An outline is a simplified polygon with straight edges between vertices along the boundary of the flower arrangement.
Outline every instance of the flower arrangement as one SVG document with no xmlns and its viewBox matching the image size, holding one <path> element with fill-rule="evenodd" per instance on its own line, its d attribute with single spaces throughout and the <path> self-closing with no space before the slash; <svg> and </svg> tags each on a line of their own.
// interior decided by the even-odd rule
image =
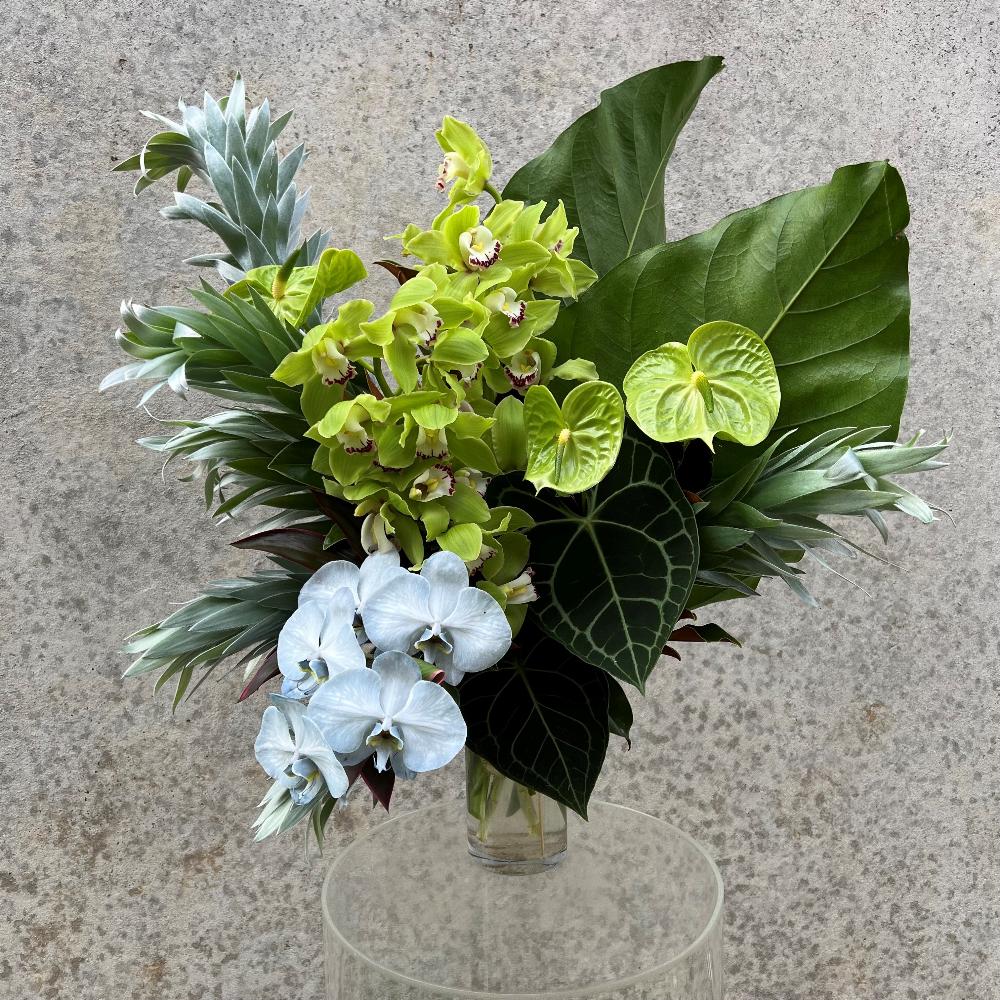
<svg viewBox="0 0 1000 1000">
<path fill-rule="evenodd" d="M 173 681 L 175 706 L 227 660 L 245 674 L 240 701 L 269 690 L 255 755 L 272 782 L 256 824 L 259 839 L 307 821 L 319 840 L 335 804 L 360 780 L 387 809 L 395 782 L 443 766 L 465 746 L 494 773 L 584 814 L 612 734 L 628 740 L 631 716 L 626 687 L 641 691 L 658 660 L 685 642 L 736 642 L 721 626 L 698 623 L 696 612 L 715 603 L 755 596 L 762 579 L 777 577 L 806 603 L 805 563 L 868 552 L 826 518 L 864 516 L 887 541 L 887 510 L 934 521 L 933 508 L 897 482 L 901 475 L 938 468 L 945 442 L 895 441 L 906 390 L 908 361 L 907 202 L 899 174 L 884 161 L 843 167 L 830 180 L 731 215 L 707 231 L 666 243 L 662 195 L 665 167 L 681 130 L 720 58 L 660 66 L 621 83 L 498 189 L 490 151 L 471 126 L 446 116 L 436 137 L 444 157 L 435 183 L 448 200 L 428 227 L 409 224 L 396 236 L 400 259 L 375 262 L 388 273 L 354 297 L 368 270 L 354 251 L 332 247 L 328 232 L 299 233 L 309 199 L 295 184 L 304 148 L 278 154 L 278 139 L 290 115 L 248 105 L 239 77 L 227 98 L 180 106 L 180 120 L 151 116 L 165 127 L 116 169 L 140 172 L 135 193 L 173 174 L 177 187 L 165 217 L 201 223 L 223 244 L 187 262 L 214 272 L 180 307 L 123 303 L 117 341 L 133 359 L 102 384 L 147 383 L 140 406 L 162 388 L 218 396 L 227 407 L 206 418 L 165 421 L 165 432 L 139 442 L 171 461 L 186 460 L 220 522 L 269 512 L 234 546 L 266 554 L 269 568 L 208 584 L 200 595 L 130 639 L 128 676 L 155 672 L 157 688 Z"/>
</svg>

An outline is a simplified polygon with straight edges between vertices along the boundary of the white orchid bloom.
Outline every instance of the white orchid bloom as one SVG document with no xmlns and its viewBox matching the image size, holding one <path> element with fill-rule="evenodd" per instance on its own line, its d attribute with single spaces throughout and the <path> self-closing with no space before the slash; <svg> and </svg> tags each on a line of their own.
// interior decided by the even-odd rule
<svg viewBox="0 0 1000 1000">
<path fill-rule="evenodd" d="M 442 669 L 449 684 L 457 684 L 466 673 L 484 670 L 499 661 L 509 648 L 512 638 L 510 626 L 499 604 L 487 592 L 470 586 L 467 568 L 459 555 L 444 551 L 430 556 L 424 563 L 419 575 L 408 572 L 392 580 L 367 602 L 363 618 L 367 635 L 379 649 L 408 652 L 414 647 L 421 652 L 426 661 Z"/>
<path fill-rule="evenodd" d="M 341 674 L 320 688 L 307 709 L 308 717 L 316 723 L 329 745 L 349 762 L 357 763 L 375 753 L 377 770 L 384 771 L 390 766 L 399 777 L 432 770 L 446 765 L 464 746 L 467 733 L 465 721 L 454 699 L 440 685 L 421 679 L 420 664 L 402 652 L 385 652 L 376 657 L 371 669 L 352 670 Z"/>
<path fill-rule="evenodd" d="M 407 571 L 400 566 L 399 552 L 393 548 L 388 551 L 375 551 L 363 561 L 360 567 L 348 561 L 341 560 L 328 563 L 315 572 L 302 588 L 299 595 L 299 608 L 310 602 L 331 602 L 340 589 L 348 589 L 354 600 L 354 612 L 363 613 L 364 603 L 390 581 L 401 574 L 406 575 Z"/>
<path fill-rule="evenodd" d="M 337 758 L 317 723 L 306 715 L 305 707 L 300 703 L 280 698 L 281 708 L 271 704 L 264 712 L 260 731 L 255 743 L 255 755 L 264 770 L 281 787 L 287 789 L 295 805 L 306 805 L 313 800 L 325 784 L 331 796 L 338 798 L 346 793 L 349 782 L 344 767 Z"/>
<path fill-rule="evenodd" d="M 345 670 L 365 667 L 365 655 L 358 642 L 354 628 L 356 597 L 348 587 L 342 587 L 320 600 L 307 600 L 290 616 L 279 634 L 277 646 L 278 665 L 283 677 L 282 696 L 297 699 L 307 698 L 332 676 Z"/>
</svg>

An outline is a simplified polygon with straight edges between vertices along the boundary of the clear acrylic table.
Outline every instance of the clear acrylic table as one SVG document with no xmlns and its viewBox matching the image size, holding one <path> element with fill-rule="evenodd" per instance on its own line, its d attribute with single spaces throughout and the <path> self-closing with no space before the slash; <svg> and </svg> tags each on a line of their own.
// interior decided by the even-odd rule
<svg viewBox="0 0 1000 1000">
<path fill-rule="evenodd" d="M 521 1000 L 596 998 L 600 1000 L 723 1000 L 723 884 L 714 862 L 700 845 L 672 825 L 633 810 L 600 802 L 592 803 L 589 823 L 572 817 L 567 858 L 555 868 L 536 875 L 505 875 L 478 865 L 468 856 L 464 806 L 454 801 L 393 817 L 359 838 L 333 861 L 323 891 L 328 1000 L 427 1000 L 438 997 Z"/>
</svg>

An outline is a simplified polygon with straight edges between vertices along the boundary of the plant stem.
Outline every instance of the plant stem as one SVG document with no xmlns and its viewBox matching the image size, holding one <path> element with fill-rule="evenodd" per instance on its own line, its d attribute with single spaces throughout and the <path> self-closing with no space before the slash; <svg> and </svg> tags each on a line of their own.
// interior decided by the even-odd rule
<svg viewBox="0 0 1000 1000">
<path fill-rule="evenodd" d="M 487 181 L 483 189 L 494 199 L 495 203 L 500 203 L 502 197 L 500 193 L 494 185 Z"/>
</svg>

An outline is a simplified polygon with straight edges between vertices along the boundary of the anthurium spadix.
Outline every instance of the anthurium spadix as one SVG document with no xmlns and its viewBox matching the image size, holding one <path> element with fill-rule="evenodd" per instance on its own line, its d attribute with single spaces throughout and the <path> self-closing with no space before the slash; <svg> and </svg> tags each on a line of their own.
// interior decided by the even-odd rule
<svg viewBox="0 0 1000 1000">
<path fill-rule="evenodd" d="M 396 774 L 403 777 L 440 768 L 453 759 L 465 744 L 467 733 L 463 716 L 451 695 L 438 684 L 422 679 L 421 664 L 402 652 L 388 651 L 376 656 L 371 669 L 352 670 L 340 675 L 317 693 L 307 711 L 331 746 L 349 763 L 358 763 L 374 754 L 376 769 L 384 772 L 390 765 Z"/>
<path fill-rule="evenodd" d="M 287 789 L 295 805 L 308 805 L 325 785 L 331 796 L 337 799 L 346 792 L 349 784 L 346 772 L 317 723 L 308 716 L 305 704 L 275 697 L 275 703 L 264 710 L 260 731 L 254 747 L 257 760 L 268 775 L 281 787 Z"/>
<path fill-rule="evenodd" d="M 539 491 L 546 486 L 563 493 L 579 493 L 597 484 L 614 465 L 621 445 L 624 427 L 624 407 L 618 390 L 607 382 L 588 381 L 574 387 L 560 405 L 546 386 L 532 386 L 525 395 L 523 416 L 528 448 L 528 458 L 525 476 Z"/>
<path fill-rule="evenodd" d="M 249 270 L 245 278 L 231 286 L 226 292 L 227 296 L 251 299 L 254 293 L 260 296 L 277 316 L 297 328 L 303 326 L 316 308 L 324 299 L 345 289 L 366 277 L 367 271 L 357 254 L 350 250 L 326 248 L 316 264 L 300 267 L 294 267 L 295 253 L 283 265 L 269 265 Z"/>
<path fill-rule="evenodd" d="M 449 684 L 457 684 L 466 673 L 481 671 L 497 663 L 507 651 L 512 639 L 510 626 L 499 604 L 487 593 L 469 585 L 468 570 L 462 558 L 453 552 L 444 551 L 433 554 L 425 561 L 419 574 L 410 573 L 392 580 L 368 601 L 365 608 L 364 625 L 369 638 L 380 649 L 407 652 L 415 648 L 427 661 L 441 668 Z"/>
<path fill-rule="evenodd" d="M 626 373 L 623 383 L 628 413 L 640 428 L 655 441 L 668 442 L 701 439 L 711 448 L 715 436 L 750 447 L 764 440 L 776 420 L 780 404 L 780 388 L 773 359 L 764 341 L 748 328 L 728 321 L 713 321 L 696 328 L 685 345 L 673 341 L 640 356 Z"/>
</svg>

